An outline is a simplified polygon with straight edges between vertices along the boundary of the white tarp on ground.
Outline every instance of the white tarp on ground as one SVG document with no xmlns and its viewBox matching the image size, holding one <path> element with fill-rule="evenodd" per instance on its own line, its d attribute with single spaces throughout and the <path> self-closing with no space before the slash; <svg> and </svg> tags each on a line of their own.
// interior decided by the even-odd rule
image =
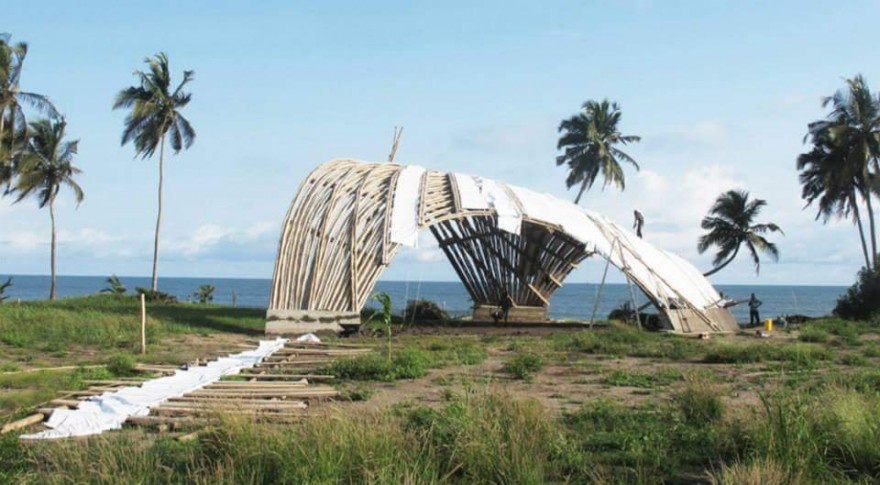
<svg viewBox="0 0 880 485">
<path fill-rule="evenodd" d="M 287 340 L 280 338 L 272 341 L 261 341 L 257 349 L 223 357 L 204 366 L 195 366 L 185 370 L 178 370 L 174 375 L 146 381 L 139 387 L 127 387 L 117 391 L 105 393 L 82 402 L 76 410 L 57 408 L 45 425 L 53 429 L 33 434 L 23 435 L 21 439 L 51 439 L 98 434 L 104 431 L 120 428 L 129 416 L 144 416 L 149 414 L 149 409 L 171 398 L 181 396 L 219 380 L 222 376 L 238 374 L 242 369 L 253 367 L 267 357 L 284 346 Z"/>
</svg>

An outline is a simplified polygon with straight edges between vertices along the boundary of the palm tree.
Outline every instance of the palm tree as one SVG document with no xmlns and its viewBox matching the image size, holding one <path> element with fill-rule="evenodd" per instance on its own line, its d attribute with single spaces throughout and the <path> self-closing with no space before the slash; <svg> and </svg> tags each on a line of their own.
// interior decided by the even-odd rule
<svg viewBox="0 0 880 485">
<path fill-rule="evenodd" d="M 54 106 L 46 96 L 20 90 L 20 82 L 23 66 L 28 50 L 27 44 L 23 42 L 11 44 L 9 34 L 0 34 L 0 185 L 9 184 L 13 156 L 15 151 L 14 146 L 18 140 L 25 141 L 17 136 L 26 134 L 26 119 L 22 107 L 22 103 L 26 104 L 52 118 L 57 118 L 59 114 Z M 21 130 L 16 130 L 17 127 L 25 127 Z"/>
<path fill-rule="evenodd" d="M 638 170 L 639 166 L 631 156 L 616 147 L 640 141 L 640 136 L 622 135 L 618 128 L 621 116 L 620 106 L 615 102 L 611 103 L 605 98 L 602 102 L 590 101 L 583 103 L 581 112 L 561 122 L 558 131 L 563 134 L 558 141 L 557 150 L 564 149 L 564 154 L 557 156 L 556 161 L 557 166 L 565 164 L 569 167 L 569 174 L 566 180 L 567 189 L 580 184 L 579 190 L 574 202 L 578 203 L 583 193 L 591 187 L 600 173 L 603 177 L 603 188 L 610 184 L 618 186 L 621 190 L 625 190 L 625 176 L 620 162 L 630 163 Z"/>
<path fill-rule="evenodd" d="M 152 157 L 158 147 L 159 149 L 158 207 L 155 233 L 151 291 L 156 292 L 158 280 L 158 260 L 162 207 L 164 172 L 164 153 L 166 136 L 170 137 L 170 144 L 175 154 L 192 145 L 196 134 L 189 122 L 179 111 L 191 101 L 191 94 L 183 92 L 183 87 L 193 79 L 194 71 L 184 71 L 183 79 L 177 87 L 172 90 L 171 76 L 166 53 L 160 53 L 144 61 L 149 67 L 149 72 L 135 71 L 139 84 L 125 89 L 119 92 L 114 103 L 113 109 L 132 109 L 126 118 L 121 144 L 124 145 L 130 141 L 134 143 L 137 154 L 144 158 Z"/>
<path fill-rule="evenodd" d="M 766 201 L 759 199 L 750 200 L 748 191 L 729 190 L 717 198 L 708 215 L 702 220 L 701 227 L 709 232 L 700 237 L 698 243 L 698 251 L 702 254 L 714 245 L 719 248 L 713 261 L 713 269 L 703 274 L 709 276 L 719 271 L 735 259 L 742 244 L 746 244 L 758 274 L 760 267 L 759 251 L 768 254 L 774 261 L 778 260 L 778 250 L 776 245 L 766 240 L 762 235 L 768 232 L 779 232 L 784 234 L 779 226 L 773 223 L 759 224 L 753 223 L 762 207 L 766 206 Z"/>
<path fill-rule="evenodd" d="M 872 199 L 878 188 L 873 182 L 880 173 L 880 96 L 875 97 L 871 92 L 864 78 L 860 74 L 846 81 L 846 89 L 839 90 L 833 95 L 823 99 L 823 107 L 831 106 L 831 111 L 826 118 L 809 124 L 807 137 L 816 145 L 830 141 L 840 149 L 839 155 L 843 157 L 849 170 L 853 171 L 853 182 L 866 206 L 870 237 L 870 259 L 873 266 L 878 268 L 877 251 L 877 238 Z"/>
<path fill-rule="evenodd" d="M 115 295 L 124 295 L 127 293 L 127 289 L 118 277 L 114 274 L 106 279 L 108 286 L 101 290 L 100 293 L 107 293 Z"/>
<path fill-rule="evenodd" d="M 807 201 L 807 207 L 816 201 L 817 209 L 816 219 L 822 219 L 826 224 L 832 216 L 839 218 L 852 216 L 853 222 L 857 225 L 866 268 L 871 266 L 859 205 L 858 194 L 864 195 L 869 192 L 871 181 L 864 179 L 865 174 L 859 164 L 852 164 L 846 155 L 846 149 L 827 131 L 819 131 L 812 135 L 813 148 L 809 152 L 801 154 L 797 161 L 797 168 L 800 172 L 799 179 L 802 185 L 802 198 Z"/>
<path fill-rule="evenodd" d="M 18 194 L 16 202 L 19 202 L 32 195 L 36 195 L 40 209 L 49 206 L 51 222 L 51 277 L 50 300 L 56 299 L 56 221 L 54 203 L 61 187 L 66 185 L 73 190 L 78 206 L 84 198 L 83 190 L 72 177 L 83 172 L 72 164 L 73 158 L 77 151 L 78 141 L 64 141 L 66 123 L 64 119 L 53 121 L 43 119 L 30 124 L 31 132 L 27 151 L 20 155 L 18 161 L 19 175 L 16 187 Z"/>
</svg>

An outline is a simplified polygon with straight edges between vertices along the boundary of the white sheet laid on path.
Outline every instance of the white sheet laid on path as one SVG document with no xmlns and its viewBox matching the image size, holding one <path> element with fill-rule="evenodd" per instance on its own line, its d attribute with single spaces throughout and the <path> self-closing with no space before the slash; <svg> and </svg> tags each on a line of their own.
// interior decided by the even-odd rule
<svg viewBox="0 0 880 485">
<path fill-rule="evenodd" d="M 270 355 L 283 347 L 287 339 L 279 338 L 271 341 L 261 341 L 256 349 L 220 358 L 203 366 L 195 366 L 185 370 L 179 370 L 173 375 L 147 381 L 138 387 L 130 387 L 96 396 L 82 402 L 77 409 L 56 409 L 45 425 L 53 429 L 33 434 L 23 435 L 21 439 L 51 439 L 98 434 L 108 430 L 119 429 L 129 416 L 146 416 L 151 408 L 171 398 L 181 396 L 217 381 L 223 376 L 238 374 L 243 369 L 253 367 Z"/>
</svg>

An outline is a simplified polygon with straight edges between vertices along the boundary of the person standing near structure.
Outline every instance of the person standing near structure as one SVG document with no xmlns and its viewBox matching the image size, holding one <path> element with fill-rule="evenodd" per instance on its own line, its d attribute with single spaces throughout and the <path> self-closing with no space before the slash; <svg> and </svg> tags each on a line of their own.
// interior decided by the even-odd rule
<svg viewBox="0 0 880 485">
<path fill-rule="evenodd" d="M 644 218 L 642 214 L 638 210 L 634 210 L 634 223 L 633 227 L 636 231 L 636 235 L 640 238 L 642 238 L 642 230 L 644 223 Z"/>
<path fill-rule="evenodd" d="M 750 325 L 760 325 L 760 317 L 758 308 L 764 303 L 756 297 L 755 293 L 751 293 L 751 296 L 748 302 L 750 313 Z"/>
<path fill-rule="evenodd" d="M 504 323 L 508 323 L 509 312 L 512 306 L 513 301 L 508 291 L 505 289 L 503 292 L 499 305 L 501 309 L 501 316 L 503 319 Z"/>
</svg>

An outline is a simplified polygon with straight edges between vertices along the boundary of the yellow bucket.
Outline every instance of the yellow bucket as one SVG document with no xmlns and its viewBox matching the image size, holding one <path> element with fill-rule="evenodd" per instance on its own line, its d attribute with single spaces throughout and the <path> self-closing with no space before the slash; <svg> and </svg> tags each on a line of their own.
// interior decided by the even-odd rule
<svg viewBox="0 0 880 485">
<path fill-rule="evenodd" d="M 773 319 L 767 318 L 764 323 L 764 327 L 765 331 L 770 332 L 773 330 Z"/>
</svg>

